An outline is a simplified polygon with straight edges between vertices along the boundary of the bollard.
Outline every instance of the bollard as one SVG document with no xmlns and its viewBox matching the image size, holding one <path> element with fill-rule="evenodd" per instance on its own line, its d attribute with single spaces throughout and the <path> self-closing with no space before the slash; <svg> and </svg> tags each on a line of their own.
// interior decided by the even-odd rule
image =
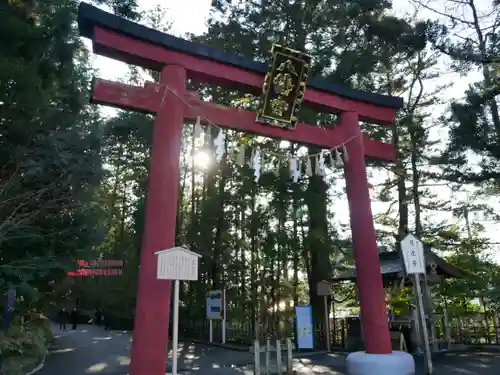
<svg viewBox="0 0 500 375">
<path fill-rule="evenodd" d="M 444 336 L 446 345 L 446 349 L 451 349 L 451 343 L 450 324 L 448 319 L 448 315 L 446 310 L 444 310 L 443 318 L 444 332 Z"/>
<path fill-rule="evenodd" d="M 259 342 L 260 341 L 256 340 L 254 342 L 254 349 L 253 347 L 254 355 L 254 374 L 256 375 L 260 375 L 260 349 Z"/>
<path fill-rule="evenodd" d="M 270 375 L 271 367 L 271 352 L 272 348 L 271 347 L 271 343 L 270 339 L 267 339 L 266 342 L 265 361 L 266 361 L 265 366 L 265 371 L 266 375 Z"/>
<path fill-rule="evenodd" d="M 287 365 L 286 363 L 287 373 L 288 375 L 292 375 L 293 373 L 293 359 L 292 361 L 293 355 L 293 349 L 292 340 L 289 338 L 287 338 Z"/>
<path fill-rule="evenodd" d="M 281 342 L 278 338 L 276 341 L 276 356 L 277 370 L 277 374 L 280 375 L 282 374 L 282 366 L 281 347 Z"/>
</svg>

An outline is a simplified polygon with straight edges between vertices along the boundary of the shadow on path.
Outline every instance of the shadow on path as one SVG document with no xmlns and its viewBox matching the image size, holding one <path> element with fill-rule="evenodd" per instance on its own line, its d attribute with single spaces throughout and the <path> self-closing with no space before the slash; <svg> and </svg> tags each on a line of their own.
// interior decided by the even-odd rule
<svg viewBox="0 0 500 375">
<path fill-rule="evenodd" d="M 43 368 L 36 375 L 89 375 L 94 374 L 101 375 L 126 375 L 128 371 L 129 360 L 128 353 L 128 346 L 131 338 L 127 332 L 114 332 L 106 333 L 101 327 L 89 326 L 79 326 L 77 330 L 60 332 L 54 325 L 53 329 L 55 336 L 55 344 L 51 349 L 51 353 L 47 359 Z"/>
<path fill-rule="evenodd" d="M 130 361 L 131 336 L 129 332 L 114 331 L 107 333 L 100 327 L 90 326 L 81 326 L 75 331 L 67 331 L 61 332 L 54 324 L 55 343 L 43 369 L 39 371 L 37 375 L 127 375 Z M 235 351 L 224 348 L 186 342 L 179 344 L 180 348 L 179 359 L 179 372 L 188 375 L 253 375 L 253 367 L 247 365 L 252 362 L 252 356 L 249 352 Z M 500 364 L 500 352 L 476 351 L 474 352 L 451 353 L 441 354 L 434 362 L 435 374 L 442 375 L 494 375 L 499 374 Z M 297 375 L 310 375 L 314 374 L 333 375 L 344 375 L 344 354 L 322 354 L 318 353 L 307 357 L 294 359 L 294 369 Z M 416 357 L 417 375 L 423 374 L 423 359 Z M 169 353 L 169 363 L 171 362 L 171 353 Z"/>
<path fill-rule="evenodd" d="M 495 375 L 500 373 L 500 352 L 476 351 L 468 351 L 470 352 L 454 353 L 449 353 L 443 354 L 435 362 L 436 369 L 435 374 L 452 375 Z"/>
</svg>

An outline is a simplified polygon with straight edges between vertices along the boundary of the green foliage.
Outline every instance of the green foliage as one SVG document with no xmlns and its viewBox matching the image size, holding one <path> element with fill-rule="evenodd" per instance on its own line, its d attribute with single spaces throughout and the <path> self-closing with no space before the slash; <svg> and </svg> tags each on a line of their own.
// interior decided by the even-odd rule
<svg viewBox="0 0 500 375">
<path fill-rule="evenodd" d="M 141 14 L 138 9 L 138 5 L 137 0 L 92 0 L 92 2 L 101 5 L 106 5 L 111 8 L 112 11 L 116 14 L 133 20 L 137 20 L 141 18 Z"/>
<path fill-rule="evenodd" d="M 52 333 L 47 320 L 43 318 L 38 318 L 24 325 L 15 324 L 5 333 L 0 333 L 0 369 L 2 374 L 9 375 L 23 375 L 38 366 L 48 353 L 48 348 L 52 340 Z"/>
<path fill-rule="evenodd" d="M 312 302 L 317 323 L 323 319 L 323 300 L 316 297 L 315 288 L 318 281 L 332 279 L 334 270 L 352 263 L 351 243 L 343 233 L 346 229 L 335 224 L 338 215 L 332 203 L 338 194 L 331 189 L 342 176 L 336 171 L 324 180 L 317 177 L 303 179 L 296 184 L 291 184 L 284 167 L 279 176 L 266 170 L 256 185 L 250 167 L 237 165 L 232 155 L 203 169 L 193 161 L 193 155 L 202 151 L 212 155 L 213 144 L 194 145 L 192 127 L 185 126 L 181 158 L 181 197 L 177 222 L 177 241 L 202 254 L 200 282 L 183 286 L 181 300 L 190 301 L 181 314 L 188 321 L 204 318 L 205 310 L 189 308 L 193 305 L 204 306 L 206 290 L 222 287 L 227 288 L 230 319 L 233 323 L 257 321 L 272 325 L 276 320 L 287 319 L 293 314 L 293 304 Z M 347 84 L 373 91 L 387 92 L 388 88 L 397 87 L 401 77 L 385 77 L 390 65 L 413 58 L 423 47 L 422 31 L 405 20 L 389 15 L 390 3 L 385 1 L 327 2 L 244 2 L 237 6 L 225 1 L 215 3 L 207 34 L 192 38 L 221 50 L 234 51 L 247 58 L 264 61 L 273 42 L 310 52 L 314 62 L 313 71 L 334 82 Z M 151 143 L 151 117 L 121 112 L 105 124 L 101 153 L 106 169 L 99 197 L 100 206 L 104 212 L 99 220 L 107 232 L 106 239 L 95 250 L 105 257 L 125 257 L 131 266 L 126 277 L 114 279 L 82 281 L 79 285 L 82 297 L 80 301 L 90 309 L 101 303 L 109 308 L 132 314 L 135 298 L 135 278 L 142 233 L 147 180 L 147 169 Z M 252 109 L 257 101 L 255 97 L 213 87 L 195 86 L 202 96 L 221 104 Z M 228 134 L 228 148 L 238 145 L 258 146 L 265 152 L 296 152 L 296 145 L 284 147 L 277 142 L 239 134 Z M 308 122 L 322 126 L 333 123 L 335 115 L 316 114 L 306 109 L 303 115 Z M 145 21 L 161 29 L 162 12 L 159 8 L 157 15 Z M 140 83 L 140 69 L 131 69 L 130 82 Z M 352 287 L 335 292 L 341 300 L 352 295 Z M 277 158 L 266 160 L 277 168 Z M 218 130 L 213 129 L 212 139 Z"/>
<path fill-rule="evenodd" d="M 102 210 L 96 199 L 103 174 L 100 157 L 102 132 L 102 124 L 95 108 L 87 105 L 92 72 L 89 65 L 88 54 L 82 45 L 75 27 L 78 0 L 24 1 L 12 0 L 1 5 L 0 20 L 0 89 L 2 93 L 0 109 L 0 158 L 2 166 L 0 170 L 0 291 L 2 296 L 8 286 L 16 286 L 25 303 L 18 306 L 22 309 L 44 304 L 43 297 L 52 291 L 49 281 L 62 279 L 67 271 L 74 269 L 76 258 L 87 258 L 94 247 L 102 241 L 104 233 L 97 218 L 101 216 Z M 134 17 L 135 0 L 105 0 L 98 3 L 109 5 L 120 14 Z"/>
<path fill-rule="evenodd" d="M 461 241 L 453 254 L 447 257 L 447 261 L 461 269 L 463 273 L 462 277 L 455 279 L 451 279 L 441 285 L 441 295 L 448 309 L 458 316 L 463 315 L 469 315 L 478 311 L 482 305 L 486 303 L 493 306 L 498 304 L 500 273 L 500 266 L 496 263 L 492 261 L 485 251 L 488 247 L 485 244 L 485 239 L 476 235 Z"/>
<path fill-rule="evenodd" d="M 91 74 L 87 52 L 82 46 L 75 29 L 76 0 L 47 0 L 26 2 L 10 1 L 0 12 L 0 102 L 0 156 L 3 166 L 0 171 L 0 289 L 15 285 L 23 299 L 17 303 L 21 311 L 55 297 L 51 281 L 74 301 L 78 297 L 82 308 L 90 311 L 99 305 L 127 317 L 133 316 L 144 216 L 153 121 L 149 115 L 121 112 L 106 121 L 88 101 Z M 427 40 L 456 59 L 457 45 L 449 45 L 449 29 L 434 23 L 401 18 L 391 14 L 390 0 L 324 1 L 246 1 L 238 3 L 215 0 L 207 33 L 192 39 L 258 61 L 267 60 L 273 42 L 309 52 L 313 58 L 313 72 L 332 82 L 406 98 L 395 127 L 361 126 L 374 137 L 396 144 L 399 162 L 385 168 L 372 164 L 370 170 L 376 176 L 389 176 L 377 189 L 378 197 L 390 208 L 378 216 L 380 244 L 391 250 L 400 237 L 412 228 L 438 250 L 452 251 L 449 261 L 463 269 L 468 276 L 442 285 L 441 295 L 458 314 L 478 310 L 472 299 L 484 297 L 487 304 L 500 305 L 499 270 L 484 254 L 488 245 L 479 235 L 463 240 L 460 226 L 428 218 L 435 212 L 447 211 L 458 217 L 463 214 L 449 202 L 440 202 L 433 187 L 445 178 L 460 183 L 465 175 L 468 181 L 490 181 L 488 192 L 498 192 L 498 127 L 495 119 L 496 65 L 472 60 L 461 45 L 463 59 L 455 65 L 466 71 L 470 65 L 487 66 L 485 80 L 472 86 L 465 101 L 453 103 L 448 121 L 436 118 L 433 113 L 442 87 L 426 91 L 423 87 L 436 78 L 437 55 L 425 49 Z M 314 176 L 292 184 L 284 166 L 277 176 L 278 158 L 269 156 L 266 165 L 274 165 L 255 183 L 252 168 L 236 164 L 232 150 L 235 145 L 258 146 L 267 154 L 297 152 L 298 146 L 241 134 L 227 133 L 228 156 L 205 167 L 195 161 L 200 153 L 213 154 L 213 141 L 195 145 L 192 126 L 185 124 L 181 156 L 181 180 L 176 242 L 202 254 L 199 282 L 182 285 L 182 319 L 188 323 L 204 319 L 205 291 L 225 287 L 229 303 L 229 318 L 232 323 L 262 323 L 270 330 L 291 320 L 294 304 L 312 303 L 316 322 L 323 321 L 323 300 L 314 292 L 318 281 L 331 279 L 337 271 L 354 263 L 348 228 L 337 223 L 346 215 L 336 207 L 342 174 L 334 170 L 325 178 Z M 65 271 L 72 269 L 77 258 L 126 259 L 123 277 L 62 281 Z M 170 27 L 167 11 L 160 6 L 141 12 L 133 0 L 97 0 L 120 14 L 165 31 Z M 254 96 L 190 82 L 190 89 L 198 90 L 202 98 L 229 106 L 254 109 L 257 101 Z M 442 120 L 451 130 L 450 144 L 438 170 L 434 169 L 436 145 L 429 134 Z M 318 126 L 334 126 L 336 116 L 304 109 L 302 119 Z M 341 306 L 356 307 L 353 286 L 335 286 L 335 298 Z M 405 290 L 390 300 L 395 310 L 402 314 L 408 313 L 410 294 Z M 470 150 L 481 156 L 480 172 L 464 169 L 465 156 Z M 142 84 L 142 70 L 133 67 L 127 79 L 134 84 Z M 20 351 L 21 346 L 6 338 L 5 347 Z M 494 51 L 495 37 L 488 48 Z M 158 79 L 156 72 L 145 72 Z M 212 140 L 219 130 L 212 129 Z M 319 151 L 310 145 L 308 152 Z"/>
<path fill-rule="evenodd" d="M 490 5 L 487 9 L 480 9 L 486 5 L 470 1 L 444 2 L 450 5 L 457 11 L 457 15 L 449 15 L 442 21 L 428 21 L 426 33 L 435 48 L 452 59 L 451 64 L 454 70 L 465 76 L 475 70 L 481 73 L 479 80 L 471 84 L 464 98 L 458 98 L 451 103 L 450 114 L 445 120 L 450 129 L 450 139 L 447 150 L 439 160 L 447 165 L 445 169 L 448 178 L 453 181 L 479 183 L 491 185 L 498 185 L 500 152 L 498 141 L 500 133 L 500 117 L 496 97 L 499 93 L 498 64 L 499 39 L 496 31 L 499 25 L 499 8 Z"/>
<path fill-rule="evenodd" d="M 387 14 L 391 4 L 386 1 L 363 1 L 345 2 L 331 1 L 313 2 L 297 1 L 292 3 L 267 1 L 262 3 L 246 2 L 236 5 L 226 1 L 217 1 L 214 6 L 214 12 L 209 22 L 208 34 L 196 39 L 221 50 L 238 51 L 240 55 L 257 60 L 266 60 L 273 42 L 311 53 L 313 59 L 312 74 L 322 75 L 331 82 L 346 84 L 371 91 L 385 91 L 388 81 L 380 74 L 396 56 L 402 59 L 409 59 L 425 46 L 425 39 L 421 29 L 417 30 L 408 21 Z M 294 193 L 279 179 L 273 181 L 273 198 L 269 198 L 271 202 L 281 208 L 273 216 L 278 219 L 282 208 L 288 211 L 290 195 L 301 210 L 298 219 L 305 232 L 301 242 L 290 244 L 295 251 L 302 247 L 301 256 L 304 262 L 303 271 L 307 276 L 310 302 L 313 306 L 314 320 L 320 323 L 323 319 L 323 301 L 315 293 L 316 284 L 323 279 L 331 279 L 333 275 L 333 262 L 339 251 L 339 229 L 333 226 L 333 212 L 329 208 L 334 195 L 328 189 L 340 175 L 329 179 L 314 177 L 301 182 L 300 186 Z M 304 110 L 301 117 L 307 122 L 320 125 L 333 122 L 323 115 Z M 287 233 L 279 229 L 278 243 L 283 245 L 286 241 Z M 316 148 L 310 147 L 309 152 L 318 152 Z"/>
<path fill-rule="evenodd" d="M 403 288 L 402 290 L 390 299 L 390 309 L 397 315 L 395 316 L 406 317 L 410 316 L 412 307 L 414 306 L 414 294 L 410 288 Z"/>
<path fill-rule="evenodd" d="M 485 212 L 487 218 L 497 218 L 489 212 L 486 199 L 498 192 L 500 150 L 498 140 L 500 133 L 500 117 L 496 98 L 499 92 L 497 58 L 499 45 L 496 31 L 499 25 L 499 9 L 493 4 L 461 0 L 431 4 L 413 0 L 418 4 L 435 13 L 439 20 L 426 20 L 421 23 L 427 38 L 441 57 L 446 56 L 449 63 L 448 71 L 457 72 L 464 77 L 470 77 L 474 71 L 479 73 L 462 98 L 458 95 L 451 101 L 448 112 L 440 120 L 442 126 L 449 130 L 449 138 L 445 151 L 430 160 L 433 164 L 439 164 L 443 172 L 429 174 L 434 179 L 438 178 L 452 182 L 453 192 L 460 190 L 475 191 L 472 201 L 457 206 L 448 202 L 442 205 L 443 210 L 451 211 L 454 217 L 465 221 L 466 239 L 462 233 L 465 228 L 444 222 L 439 224 L 428 233 L 436 247 L 447 252 L 449 261 L 464 271 L 464 276 L 445 283 L 440 287 L 444 303 L 456 315 L 470 314 L 496 306 L 498 299 L 498 265 L 491 256 L 491 243 L 480 235 L 484 229 L 480 223 L 473 223 L 471 211 Z"/>
</svg>

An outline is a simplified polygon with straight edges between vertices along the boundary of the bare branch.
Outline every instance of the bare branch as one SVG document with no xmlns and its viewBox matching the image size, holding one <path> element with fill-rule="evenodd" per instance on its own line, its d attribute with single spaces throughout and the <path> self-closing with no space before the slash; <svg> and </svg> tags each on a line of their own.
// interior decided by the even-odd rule
<svg viewBox="0 0 500 375">
<path fill-rule="evenodd" d="M 474 23 L 470 21 L 456 17 L 448 13 L 445 13 L 438 10 L 432 7 L 420 0 L 410 0 L 410 2 L 421 7 L 441 16 L 448 18 L 453 21 L 459 23 L 466 24 L 474 27 Z"/>
</svg>

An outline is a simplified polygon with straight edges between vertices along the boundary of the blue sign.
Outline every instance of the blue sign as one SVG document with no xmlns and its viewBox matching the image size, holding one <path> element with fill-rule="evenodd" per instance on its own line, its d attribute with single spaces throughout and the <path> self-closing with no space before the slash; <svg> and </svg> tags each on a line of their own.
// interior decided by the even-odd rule
<svg viewBox="0 0 500 375">
<path fill-rule="evenodd" d="M 11 286 L 8 290 L 7 295 L 7 301 L 4 310 L 4 322 L 3 327 L 6 332 L 9 329 L 11 322 L 13 314 L 15 304 L 16 296 L 16 289 L 12 287 Z"/>
<path fill-rule="evenodd" d="M 207 319 L 225 319 L 225 290 L 214 290 L 207 293 L 207 302 L 206 306 L 207 312 Z"/>
<path fill-rule="evenodd" d="M 296 317 L 297 337 L 297 349 L 314 349 L 314 333 L 312 315 L 312 306 L 295 306 Z"/>
</svg>

